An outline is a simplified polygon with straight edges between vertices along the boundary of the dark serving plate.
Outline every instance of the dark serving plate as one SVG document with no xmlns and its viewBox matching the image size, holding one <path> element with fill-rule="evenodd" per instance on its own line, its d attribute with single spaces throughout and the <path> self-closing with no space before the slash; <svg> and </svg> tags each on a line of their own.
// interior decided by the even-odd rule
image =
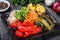
<svg viewBox="0 0 60 40">
<path fill-rule="evenodd" d="M 58 16 L 57 16 L 55 12 L 42 3 L 39 4 L 41 4 L 45 7 L 47 12 L 49 16 L 53 18 L 56 22 L 56 24 L 53 30 L 51 30 L 47 32 L 45 30 L 40 34 L 35 35 L 27 38 L 21 39 L 23 38 L 17 38 L 14 33 L 14 30 L 9 27 L 9 23 L 7 21 L 8 15 L 9 17 L 10 12 L 8 12 L 4 14 L 1 15 L 1 17 L 3 21 L 5 24 L 5 26 L 8 32 L 9 36 L 11 36 L 12 40 L 47 40 L 52 37 L 59 35 L 60 35 L 60 30 L 59 32 L 60 28 L 60 20 Z M 13 9 L 12 7 L 11 9 Z"/>
</svg>

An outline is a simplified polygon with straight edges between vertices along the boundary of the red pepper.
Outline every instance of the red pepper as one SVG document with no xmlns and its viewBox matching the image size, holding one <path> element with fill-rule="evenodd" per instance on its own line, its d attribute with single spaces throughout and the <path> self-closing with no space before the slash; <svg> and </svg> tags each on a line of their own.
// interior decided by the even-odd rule
<svg viewBox="0 0 60 40">
<path fill-rule="evenodd" d="M 29 27 L 27 26 L 31 26 L 35 25 L 30 22 L 24 22 L 23 21 L 22 26 Z"/>
<path fill-rule="evenodd" d="M 60 13 L 60 2 L 55 2 L 53 5 L 53 10 L 58 13 Z"/>
<path fill-rule="evenodd" d="M 17 28 L 16 23 L 11 23 L 10 26 L 12 28 L 16 28 L 16 26 Z"/>
<path fill-rule="evenodd" d="M 38 33 L 42 31 L 42 29 L 43 28 L 40 27 L 36 28 L 34 31 L 33 29 L 31 34 L 33 35 Z"/>
<path fill-rule="evenodd" d="M 25 38 L 29 36 L 29 33 L 27 32 L 25 32 L 23 36 L 25 37 Z"/>
<path fill-rule="evenodd" d="M 22 26 L 23 27 L 18 27 L 18 31 L 23 32 L 28 32 L 30 30 L 28 29 L 27 28 Z"/>
<path fill-rule="evenodd" d="M 18 29 L 15 33 L 16 36 L 19 37 L 23 37 L 23 33 L 18 31 Z"/>
<path fill-rule="evenodd" d="M 40 27 L 37 28 L 37 26 L 29 22 L 25 22 L 21 23 L 18 19 L 17 21 L 11 24 L 11 28 L 16 28 L 17 30 L 15 33 L 15 35 L 19 37 L 19 38 L 22 37 L 27 37 L 38 33 L 42 31 L 42 28 Z"/>
<path fill-rule="evenodd" d="M 18 28 L 16 27 L 21 26 L 21 24 L 20 20 L 16 20 L 16 22 L 10 24 L 10 27 L 13 28 Z"/>
<path fill-rule="evenodd" d="M 21 23 L 20 20 L 16 20 L 15 23 Z"/>
</svg>

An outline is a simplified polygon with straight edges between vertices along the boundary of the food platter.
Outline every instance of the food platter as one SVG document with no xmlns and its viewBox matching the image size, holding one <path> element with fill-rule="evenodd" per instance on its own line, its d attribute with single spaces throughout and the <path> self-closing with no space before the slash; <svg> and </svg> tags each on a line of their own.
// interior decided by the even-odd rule
<svg viewBox="0 0 60 40">
<path fill-rule="evenodd" d="M 48 7 L 43 3 L 38 3 L 40 4 L 44 7 L 45 7 L 47 15 L 49 15 L 46 17 L 50 17 L 52 19 L 51 23 L 54 19 L 55 26 L 51 29 L 43 27 L 41 28 L 43 29 L 42 32 L 35 35 L 31 36 L 25 38 L 17 37 L 15 33 L 16 29 L 15 28 L 11 28 L 9 21 L 6 20 L 8 19 L 10 14 L 11 14 L 11 12 L 15 11 L 13 10 L 17 11 L 15 10 L 20 10 L 21 12 L 21 8 L 24 6 L 17 6 L 19 7 L 15 6 L 14 7 L 11 3 L 11 8 L 9 10 L 11 11 L 8 11 L 4 14 L 1 15 L 1 17 L 4 23 L 5 27 L 7 30 L 10 37 L 14 40 L 45 40 L 46 39 L 47 40 L 55 36 L 59 35 L 60 31 L 59 32 L 60 24 L 60 20 L 56 13 L 49 7 Z M 45 24 L 47 23 L 43 24 L 46 26 Z M 19 14 L 21 15 L 23 14 Z M 43 21 L 42 23 L 44 23 Z M 35 3 L 35 5 L 36 5 L 36 4 Z M 25 8 L 25 10 L 26 10 L 26 9 Z M 13 14 L 14 13 L 12 13 L 12 14 Z M 30 14 L 31 14 L 31 13 L 30 12 Z M 18 14 L 18 16 L 19 16 L 19 15 Z M 20 17 L 21 17 L 22 16 L 20 16 Z M 44 17 L 44 16 L 43 15 L 43 17 Z M 9 20 L 10 20 L 10 19 L 9 18 Z M 20 21 L 21 21 L 21 20 L 20 19 Z M 28 19 L 28 21 L 29 21 L 29 20 Z M 32 21 L 31 20 L 31 22 L 32 22 Z M 48 20 L 48 22 L 49 22 L 49 21 Z M 20 30 L 20 29 L 19 28 L 19 30 Z M 48 30 L 47 31 L 47 29 L 48 29 Z"/>
</svg>

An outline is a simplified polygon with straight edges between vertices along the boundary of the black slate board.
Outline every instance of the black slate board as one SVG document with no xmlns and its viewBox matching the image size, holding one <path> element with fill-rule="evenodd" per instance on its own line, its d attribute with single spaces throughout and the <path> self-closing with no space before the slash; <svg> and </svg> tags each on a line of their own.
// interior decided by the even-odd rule
<svg viewBox="0 0 60 40">
<path fill-rule="evenodd" d="M 20 38 L 18 38 L 14 35 L 13 30 L 8 27 L 9 26 L 8 23 L 6 19 L 7 19 L 8 16 L 9 14 L 9 12 L 7 12 L 8 13 L 2 14 L 1 18 L 2 18 L 3 22 L 6 24 L 5 27 L 6 27 L 6 29 L 7 29 L 8 33 L 11 36 L 12 40 L 43 40 L 48 38 L 49 39 L 49 37 L 51 38 L 52 36 L 57 36 L 55 35 L 57 31 L 58 36 L 60 34 L 57 29 L 59 29 L 60 27 L 59 26 L 53 30 L 50 31 L 42 34 L 36 35 L 29 38 L 26 38 L 26 39 L 20 39 Z M 48 15 L 49 15 L 55 19 L 57 23 L 56 26 L 60 24 L 60 20 L 58 17 L 55 13 L 53 14 L 53 11 L 42 3 L 41 4 L 44 5 L 44 7 L 46 7 L 47 12 L 50 13 Z M 55 33 L 54 35 L 52 34 Z M 53 16 L 54 14 L 55 16 Z M 56 18 L 58 19 L 56 20 Z M 50 37 L 49 35 L 51 35 Z M 46 38 L 46 37 L 48 37 Z M 48 9 L 49 9 L 49 10 Z"/>
</svg>

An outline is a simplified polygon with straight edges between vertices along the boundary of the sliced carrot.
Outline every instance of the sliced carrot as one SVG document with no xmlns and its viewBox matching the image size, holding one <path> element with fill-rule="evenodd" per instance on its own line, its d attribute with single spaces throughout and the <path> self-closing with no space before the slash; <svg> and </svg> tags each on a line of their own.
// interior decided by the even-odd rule
<svg viewBox="0 0 60 40">
<path fill-rule="evenodd" d="M 29 22 L 33 23 L 38 19 L 38 15 L 35 11 L 31 11 L 30 13 L 29 11 L 27 18 L 23 21 L 25 22 Z"/>
</svg>

